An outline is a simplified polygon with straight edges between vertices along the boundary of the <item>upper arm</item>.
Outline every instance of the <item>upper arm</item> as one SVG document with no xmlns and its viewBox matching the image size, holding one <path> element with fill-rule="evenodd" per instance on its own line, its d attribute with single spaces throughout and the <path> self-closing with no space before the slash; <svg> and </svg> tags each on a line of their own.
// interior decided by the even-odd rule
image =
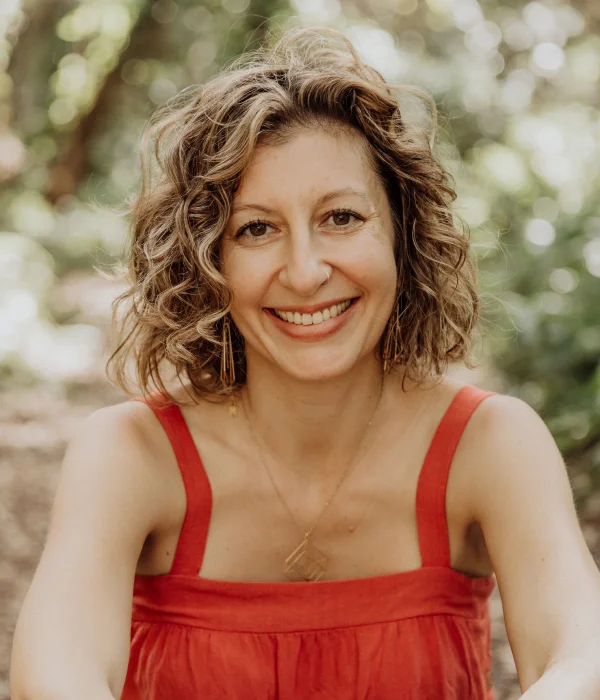
<svg viewBox="0 0 600 700">
<path fill-rule="evenodd" d="M 92 694 L 92 689 L 107 687 L 119 698 L 128 666 L 133 583 L 137 562 L 145 539 L 159 521 L 162 505 L 160 473 L 153 458 L 148 434 L 139 418 L 147 408 L 134 401 L 97 410 L 84 420 L 69 443 L 63 461 L 44 550 L 17 620 L 11 662 L 11 685 L 13 692 L 34 693 L 44 690 Z"/>
<path fill-rule="evenodd" d="M 537 680 L 549 665 L 563 656 L 588 654 L 600 648 L 600 575 L 582 534 L 564 461 L 550 432 L 538 414 L 523 401 L 513 397 L 498 395 L 489 397 L 478 408 L 467 427 L 469 438 L 462 449 L 470 471 L 472 510 L 483 532 L 487 548 L 495 571 L 502 600 L 507 631 L 523 691 Z"/>
</svg>

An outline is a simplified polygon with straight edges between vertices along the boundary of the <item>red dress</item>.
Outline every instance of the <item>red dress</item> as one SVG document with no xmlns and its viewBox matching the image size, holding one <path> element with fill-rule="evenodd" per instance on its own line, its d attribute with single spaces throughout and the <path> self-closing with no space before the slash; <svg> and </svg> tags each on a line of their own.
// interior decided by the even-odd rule
<svg viewBox="0 0 600 700">
<path fill-rule="evenodd" d="M 365 578 L 308 582 L 240 582 L 199 578 L 211 513 L 212 497 L 209 481 L 183 416 L 175 403 L 154 409 L 170 440 L 181 470 L 187 494 L 187 510 L 170 574 L 135 577 L 129 666 L 121 700 L 492 700 L 489 601 L 496 577 L 472 578 L 451 568 L 445 509 L 446 486 L 452 458 L 465 425 L 480 401 L 490 394 L 468 384 L 459 390 L 437 428 L 419 475 L 416 509 L 422 568 Z"/>
</svg>

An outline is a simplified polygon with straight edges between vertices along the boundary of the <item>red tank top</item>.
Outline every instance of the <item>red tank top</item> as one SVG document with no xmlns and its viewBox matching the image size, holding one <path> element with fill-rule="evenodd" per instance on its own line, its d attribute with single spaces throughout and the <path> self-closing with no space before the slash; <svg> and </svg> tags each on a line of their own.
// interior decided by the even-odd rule
<svg viewBox="0 0 600 700">
<path fill-rule="evenodd" d="M 483 700 L 492 700 L 489 601 L 496 577 L 472 578 L 451 568 L 445 507 L 446 485 L 453 455 L 469 418 L 482 399 L 491 394 L 468 384 L 459 390 L 436 429 L 419 476 L 416 505 L 417 525 L 422 564 L 419 569 L 365 578 L 308 582 L 240 582 L 199 578 L 211 514 L 212 496 L 209 481 L 180 409 L 174 403 L 153 409 L 169 437 L 182 474 L 187 496 L 187 509 L 170 574 L 135 577 L 129 662 L 122 700 Z"/>
</svg>

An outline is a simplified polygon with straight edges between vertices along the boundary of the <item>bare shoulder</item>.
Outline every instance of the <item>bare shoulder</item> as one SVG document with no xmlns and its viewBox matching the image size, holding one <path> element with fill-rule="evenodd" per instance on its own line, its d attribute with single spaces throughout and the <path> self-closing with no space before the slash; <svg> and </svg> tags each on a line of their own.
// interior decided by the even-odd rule
<svg viewBox="0 0 600 700">
<path fill-rule="evenodd" d="M 120 461 L 132 461 L 136 463 L 142 463 L 149 476 L 156 471 L 160 460 L 155 459 L 156 449 L 161 443 L 158 419 L 147 405 L 139 401 L 128 400 L 98 409 L 88 416 L 78 428 L 75 440 L 83 443 L 89 451 L 99 449 L 103 452 L 118 452 Z M 80 437 L 83 432 L 85 436 L 85 441 Z"/>
<path fill-rule="evenodd" d="M 573 499 L 564 461 L 551 433 L 540 415 L 524 401 L 516 397 L 503 394 L 493 394 L 482 401 L 468 422 L 456 453 L 456 458 L 461 464 L 461 471 L 469 485 L 468 491 L 471 497 L 471 507 L 479 522 L 483 521 L 491 509 L 500 512 L 510 493 L 516 490 L 533 498 L 553 483 L 554 494 L 561 493 L 565 503 Z"/>
<path fill-rule="evenodd" d="M 177 461 L 173 446 L 167 434 L 153 410 L 143 401 L 128 401 L 110 408 L 116 415 L 123 414 L 125 428 L 134 444 L 145 453 L 145 470 L 158 492 L 159 518 L 151 534 L 159 539 L 179 531 L 185 516 L 187 496 L 180 466 Z M 203 455 L 215 443 L 229 442 L 226 428 L 230 421 L 226 420 L 228 407 L 222 403 L 214 402 L 198 397 L 191 398 L 186 387 L 170 390 L 172 401 L 177 405 L 192 439 L 199 453 Z"/>
<path fill-rule="evenodd" d="M 469 461 L 482 462 L 482 458 L 490 468 L 481 470 L 483 474 L 488 473 L 496 465 L 502 463 L 506 465 L 507 458 L 519 454 L 521 459 L 528 456 L 552 453 L 553 460 L 560 456 L 558 449 L 548 428 L 539 414 L 528 404 L 517 397 L 498 393 L 489 396 L 479 405 L 467 424 L 460 447 L 462 457 Z"/>
<path fill-rule="evenodd" d="M 169 507 L 166 468 L 157 454 L 158 438 L 146 412 L 152 411 L 139 402 L 127 401 L 95 410 L 77 425 L 67 447 L 61 467 L 60 476 L 51 514 L 45 557 L 57 561 L 66 560 L 76 551 L 81 559 L 83 550 L 95 553 L 100 561 L 102 552 L 114 563 L 118 560 L 128 567 L 134 567 L 145 540 L 163 521 Z"/>
<path fill-rule="evenodd" d="M 98 421 L 104 421 L 107 430 L 116 432 L 121 437 L 121 448 L 127 452 L 132 451 L 132 456 L 143 456 L 150 476 L 171 481 L 178 471 L 171 443 L 157 416 L 149 405 L 142 401 L 129 400 L 97 410 Z M 201 400 L 199 404 L 191 405 L 184 403 L 189 396 L 182 390 L 171 391 L 174 401 L 179 407 L 193 435 L 206 432 L 212 424 L 211 418 L 213 413 L 209 402 Z"/>
<path fill-rule="evenodd" d="M 52 525 L 62 530 L 61 524 L 68 523 L 75 503 L 84 502 L 87 510 L 81 517 L 91 517 L 95 512 L 119 523 L 118 536 L 136 542 L 136 551 L 150 537 L 179 526 L 185 513 L 185 491 L 173 449 L 168 437 L 159 420 L 150 407 L 142 401 L 126 400 L 122 402 L 95 410 L 77 425 L 67 447 L 61 470 L 59 486 L 53 511 Z"/>
<path fill-rule="evenodd" d="M 132 516 L 139 511 L 143 511 L 151 527 L 159 520 L 164 504 L 161 494 L 169 480 L 169 470 L 164 458 L 168 440 L 150 408 L 139 401 L 126 401 L 98 409 L 92 413 L 79 425 L 67 448 L 67 453 L 63 466 L 63 479 L 74 483 L 72 472 L 79 471 L 89 483 L 95 480 L 98 488 L 88 490 L 89 497 L 93 498 L 96 492 L 100 498 L 109 490 L 125 499 L 129 495 Z"/>
</svg>

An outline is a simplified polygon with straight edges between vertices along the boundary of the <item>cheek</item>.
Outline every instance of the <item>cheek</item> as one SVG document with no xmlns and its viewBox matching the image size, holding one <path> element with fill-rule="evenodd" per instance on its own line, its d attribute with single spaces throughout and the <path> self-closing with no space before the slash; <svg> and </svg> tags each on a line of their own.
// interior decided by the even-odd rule
<svg viewBox="0 0 600 700">
<path fill-rule="evenodd" d="M 356 249 L 352 256 L 352 261 L 347 261 L 352 270 L 352 274 L 356 282 L 369 291 L 371 295 L 380 298 L 386 298 L 390 296 L 395 296 L 395 292 L 397 280 L 397 271 L 393 245 L 388 239 L 379 234 L 370 237 L 367 245 L 363 245 Z"/>
<path fill-rule="evenodd" d="M 232 290 L 233 296 L 232 308 L 237 309 L 256 304 L 264 295 L 266 283 L 268 276 L 264 260 L 258 255 L 248 255 L 246 250 L 237 249 L 226 252 L 223 258 L 222 272 Z"/>
</svg>

